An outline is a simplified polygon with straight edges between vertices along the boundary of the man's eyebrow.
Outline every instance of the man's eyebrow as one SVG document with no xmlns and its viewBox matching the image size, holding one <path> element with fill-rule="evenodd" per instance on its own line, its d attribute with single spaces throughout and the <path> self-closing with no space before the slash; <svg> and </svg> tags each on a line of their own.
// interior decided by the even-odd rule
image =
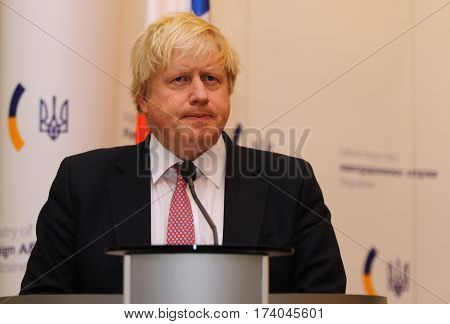
<svg viewBox="0 0 450 324">
<path fill-rule="evenodd" d="M 195 70 L 191 67 L 187 66 L 177 66 L 175 67 L 171 67 L 170 69 L 166 70 L 167 75 L 172 75 L 182 73 L 189 73 Z M 220 66 L 210 65 L 212 66 L 205 66 L 200 68 L 199 71 L 201 73 L 217 73 L 217 74 L 221 73 L 225 73 L 224 69 Z"/>
<path fill-rule="evenodd" d="M 203 68 L 200 70 L 211 71 L 217 72 L 221 72 L 223 71 L 224 73 L 224 69 L 220 66 L 207 66 Z"/>
</svg>

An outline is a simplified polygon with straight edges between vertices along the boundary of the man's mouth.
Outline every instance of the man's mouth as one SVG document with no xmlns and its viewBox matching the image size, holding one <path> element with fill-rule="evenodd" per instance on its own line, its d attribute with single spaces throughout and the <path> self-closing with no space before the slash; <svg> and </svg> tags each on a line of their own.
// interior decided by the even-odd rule
<svg viewBox="0 0 450 324">
<path fill-rule="evenodd" d="M 202 113 L 191 113 L 193 114 L 188 114 L 183 116 L 183 120 L 184 119 L 195 121 L 207 121 L 213 118 L 212 114 Z"/>
</svg>

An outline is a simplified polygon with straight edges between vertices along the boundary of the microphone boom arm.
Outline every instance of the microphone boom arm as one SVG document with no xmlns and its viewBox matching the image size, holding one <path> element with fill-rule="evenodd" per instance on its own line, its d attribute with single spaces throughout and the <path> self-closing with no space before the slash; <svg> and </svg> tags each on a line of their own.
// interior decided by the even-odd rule
<svg viewBox="0 0 450 324">
<path fill-rule="evenodd" d="M 187 179 L 187 180 L 190 191 L 194 200 L 201 211 L 204 217 L 212 230 L 213 234 L 214 245 L 218 245 L 218 238 L 216 226 L 208 214 L 206 210 L 200 201 L 196 193 L 192 177 L 191 177 Z"/>
</svg>

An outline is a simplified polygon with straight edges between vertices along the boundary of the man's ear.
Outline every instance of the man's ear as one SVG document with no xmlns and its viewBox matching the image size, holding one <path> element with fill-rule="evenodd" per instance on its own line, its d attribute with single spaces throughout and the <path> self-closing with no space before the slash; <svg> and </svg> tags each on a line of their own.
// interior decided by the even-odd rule
<svg viewBox="0 0 450 324">
<path fill-rule="evenodd" d="M 141 112 L 147 114 L 149 110 L 149 104 L 148 99 L 141 95 L 138 95 L 138 102 L 141 109 Z"/>
</svg>

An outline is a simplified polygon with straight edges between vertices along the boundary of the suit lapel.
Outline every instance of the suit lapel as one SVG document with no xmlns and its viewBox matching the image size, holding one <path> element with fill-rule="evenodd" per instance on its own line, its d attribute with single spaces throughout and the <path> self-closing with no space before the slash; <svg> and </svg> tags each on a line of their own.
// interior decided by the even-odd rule
<svg viewBox="0 0 450 324">
<path fill-rule="evenodd" d="M 224 138 L 227 154 L 226 161 L 224 216 L 224 228 L 223 245 L 244 245 L 253 246 L 257 245 L 263 221 L 266 205 L 265 205 L 269 186 L 258 178 L 260 170 L 254 155 L 255 151 L 244 150 L 232 143 L 230 138 L 224 133 Z M 118 246 L 151 245 L 150 227 L 151 209 L 150 184 L 151 176 L 150 171 L 149 136 L 145 141 L 139 144 L 132 150 L 126 153 L 122 159 L 118 161 L 117 166 L 122 175 L 108 181 L 108 189 L 115 234 Z"/>
<path fill-rule="evenodd" d="M 150 137 L 147 137 L 147 139 L 128 151 L 116 165 L 122 175 L 108 181 L 108 189 L 115 234 L 118 246 L 147 245 L 151 244 L 150 229 L 150 203 L 151 199 L 150 194 L 150 156 L 148 153 L 148 144 Z"/>
<path fill-rule="evenodd" d="M 224 225 L 224 230 L 223 245 L 243 245 L 254 246 L 258 245 L 258 241 L 263 221 L 266 206 L 265 206 L 268 189 L 268 185 L 259 179 L 258 175 L 260 171 L 255 154 L 256 151 L 243 149 L 233 144 L 228 136 L 224 133 L 224 138 L 227 151 L 226 173 L 225 182 Z"/>
</svg>

